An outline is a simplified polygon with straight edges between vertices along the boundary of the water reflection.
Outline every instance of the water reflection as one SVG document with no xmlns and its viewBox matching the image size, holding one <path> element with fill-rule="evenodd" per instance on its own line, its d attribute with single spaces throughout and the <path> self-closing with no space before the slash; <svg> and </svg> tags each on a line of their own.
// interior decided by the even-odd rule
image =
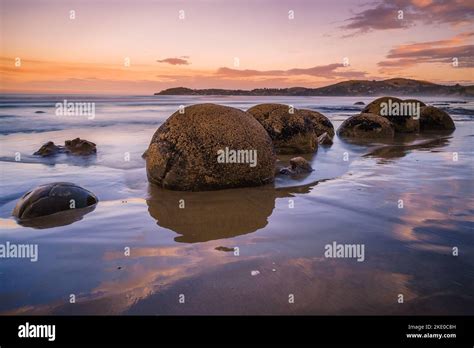
<svg viewBox="0 0 474 348">
<path fill-rule="evenodd" d="M 69 225 L 75 222 L 82 220 L 85 215 L 91 212 L 96 209 L 96 204 L 94 205 L 83 208 L 72 209 L 70 210 L 31 219 L 25 219 L 17 220 L 18 224 L 19 224 L 25 227 L 29 227 L 37 229 L 44 229 L 63 226 Z"/>
</svg>

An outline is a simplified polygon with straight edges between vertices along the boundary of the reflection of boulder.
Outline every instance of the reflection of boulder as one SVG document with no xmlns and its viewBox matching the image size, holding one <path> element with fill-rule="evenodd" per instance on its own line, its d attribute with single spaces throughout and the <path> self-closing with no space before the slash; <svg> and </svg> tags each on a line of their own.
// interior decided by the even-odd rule
<svg viewBox="0 0 474 348">
<path fill-rule="evenodd" d="M 414 144 L 408 145 L 387 145 L 379 147 L 369 153 L 364 155 L 364 157 L 375 157 L 387 160 L 404 157 L 405 155 L 414 150 L 428 150 L 445 147 L 450 142 L 446 136 L 442 138 L 438 138 L 425 140 Z"/>
<path fill-rule="evenodd" d="M 63 211 L 49 215 L 35 218 L 31 219 L 26 219 L 18 220 L 19 224 L 25 227 L 30 227 L 38 229 L 44 229 L 65 226 L 81 220 L 87 214 L 91 212 L 96 209 L 96 204 L 91 206 L 83 208 L 73 209 L 67 211 Z"/>
<path fill-rule="evenodd" d="M 273 186 L 267 186 L 226 190 L 197 192 L 173 191 L 163 189 L 150 184 L 149 189 L 150 196 L 147 200 L 148 210 L 151 216 L 156 219 L 159 226 L 170 229 L 182 236 L 175 237 L 175 241 L 189 243 L 202 242 L 232 237 L 253 232 L 266 226 L 275 206 L 276 191 Z"/>
</svg>

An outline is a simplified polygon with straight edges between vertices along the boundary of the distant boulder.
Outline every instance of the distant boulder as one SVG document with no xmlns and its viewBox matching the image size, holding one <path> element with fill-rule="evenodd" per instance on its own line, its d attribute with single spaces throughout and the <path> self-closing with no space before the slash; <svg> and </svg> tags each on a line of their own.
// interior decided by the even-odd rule
<svg viewBox="0 0 474 348">
<path fill-rule="evenodd" d="M 44 157 L 53 156 L 62 153 L 84 156 L 95 154 L 97 152 L 96 148 L 96 144 L 86 140 L 78 138 L 71 140 L 66 140 L 64 146 L 59 145 L 55 145 L 55 142 L 50 141 L 41 146 L 39 150 L 34 153 L 34 155 Z"/>
<path fill-rule="evenodd" d="M 359 102 L 355 102 L 354 105 L 365 105 L 365 103 L 361 101 L 357 101 Z"/>
<path fill-rule="evenodd" d="M 33 154 L 35 155 L 44 157 L 51 156 L 64 152 L 64 148 L 60 146 L 55 145 L 54 142 L 50 141 L 40 147 L 40 149 Z"/>
<path fill-rule="evenodd" d="M 342 123 L 337 132 L 339 136 L 344 137 L 364 139 L 381 138 L 392 138 L 394 135 L 394 130 L 390 122 L 385 118 L 375 114 L 364 113 L 350 117 Z"/>
</svg>

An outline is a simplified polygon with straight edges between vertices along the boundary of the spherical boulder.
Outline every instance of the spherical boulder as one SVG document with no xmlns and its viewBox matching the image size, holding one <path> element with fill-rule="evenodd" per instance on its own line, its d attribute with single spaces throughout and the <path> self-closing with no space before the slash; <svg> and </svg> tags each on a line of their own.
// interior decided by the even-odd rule
<svg viewBox="0 0 474 348">
<path fill-rule="evenodd" d="M 371 102 L 363 109 L 362 113 L 371 113 L 385 117 L 389 120 L 393 127 L 395 132 L 406 133 L 414 133 L 419 131 L 419 112 L 421 105 L 419 101 L 415 100 L 404 100 L 394 97 L 381 97 Z"/>
<path fill-rule="evenodd" d="M 275 150 L 278 154 L 287 154 L 310 153 L 314 152 L 317 148 L 317 136 L 314 130 L 313 123 L 310 119 L 296 109 L 290 106 L 281 104 L 260 104 L 248 109 L 247 113 L 251 114 L 264 128 L 268 133 L 274 144 Z"/>
<path fill-rule="evenodd" d="M 426 106 L 421 108 L 420 117 L 420 131 L 443 130 L 454 130 L 455 126 L 454 122 L 448 113 L 442 110 L 432 106 Z"/>
<path fill-rule="evenodd" d="M 77 209 L 89 207 L 97 204 L 98 198 L 91 192 L 75 184 L 66 182 L 58 182 L 39 186 L 23 195 L 17 203 L 13 211 L 13 216 L 19 219 L 31 219 L 66 211 L 73 209 Z"/>
<path fill-rule="evenodd" d="M 327 133 L 333 138 L 335 134 L 334 127 L 328 118 L 322 114 L 316 111 L 304 109 L 298 109 L 298 112 L 302 115 L 308 118 L 313 126 L 315 132 L 317 137 L 321 136 L 323 133 Z"/>
<path fill-rule="evenodd" d="M 262 126 L 250 114 L 234 108 L 212 104 L 199 104 L 185 108 L 183 113 L 178 111 L 169 117 L 165 123 L 160 126 L 153 136 L 146 153 L 146 165 L 148 180 L 152 183 L 167 189 L 187 191 L 203 191 L 239 187 L 263 185 L 274 181 L 274 170 L 276 158 L 270 137 Z"/>
<path fill-rule="evenodd" d="M 384 117 L 378 115 L 366 113 L 362 113 L 351 117 L 347 119 L 342 123 L 337 132 L 339 136 L 363 139 L 382 138 L 392 138 L 394 135 L 394 130 L 390 122 Z"/>
</svg>

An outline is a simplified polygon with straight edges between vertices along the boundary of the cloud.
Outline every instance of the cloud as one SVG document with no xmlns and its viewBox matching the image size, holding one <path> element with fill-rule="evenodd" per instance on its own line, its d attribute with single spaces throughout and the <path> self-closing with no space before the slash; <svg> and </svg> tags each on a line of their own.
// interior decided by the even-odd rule
<svg viewBox="0 0 474 348">
<path fill-rule="evenodd" d="M 383 69 L 400 69 L 410 67 L 424 63 L 441 63 L 452 64 L 454 58 L 457 58 L 458 62 L 460 68 L 470 68 L 474 67 L 474 62 L 472 58 L 474 55 L 474 45 L 466 44 L 471 37 L 474 37 L 474 32 L 468 32 L 457 35 L 450 39 L 402 45 L 397 46 L 389 51 L 384 61 L 377 63 Z"/>
<path fill-rule="evenodd" d="M 353 32 L 346 36 L 351 36 L 376 30 L 399 29 L 405 29 L 419 22 L 426 24 L 434 24 L 447 23 L 453 25 L 471 24 L 474 19 L 474 2 L 470 0 L 382 0 L 373 3 L 373 7 L 369 8 L 357 13 L 352 17 L 346 20 L 347 24 L 340 27 L 345 30 L 350 30 Z M 403 19 L 398 18 L 399 10 L 403 11 Z"/>
<path fill-rule="evenodd" d="M 189 56 L 182 56 L 180 57 L 168 58 L 160 60 L 157 60 L 157 62 L 161 63 L 165 63 L 173 65 L 188 65 L 190 64 L 189 60 Z"/>
<path fill-rule="evenodd" d="M 330 79 L 341 78 L 364 78 L 367 74 L 361 71 L 348 70 L 343 64 L 335 63 L 330 65 L 317 66 L 309 68 L 294 68 L 286 70 L 248 70 L 250 69 L 241 70 L 222 67 L 217 70 L 217 75 L 230 78 L 239 78 L 258 77 L 262 76 L 267 77 L 288 77 L 292 76 L 305 75 Z"/>
</svg>

